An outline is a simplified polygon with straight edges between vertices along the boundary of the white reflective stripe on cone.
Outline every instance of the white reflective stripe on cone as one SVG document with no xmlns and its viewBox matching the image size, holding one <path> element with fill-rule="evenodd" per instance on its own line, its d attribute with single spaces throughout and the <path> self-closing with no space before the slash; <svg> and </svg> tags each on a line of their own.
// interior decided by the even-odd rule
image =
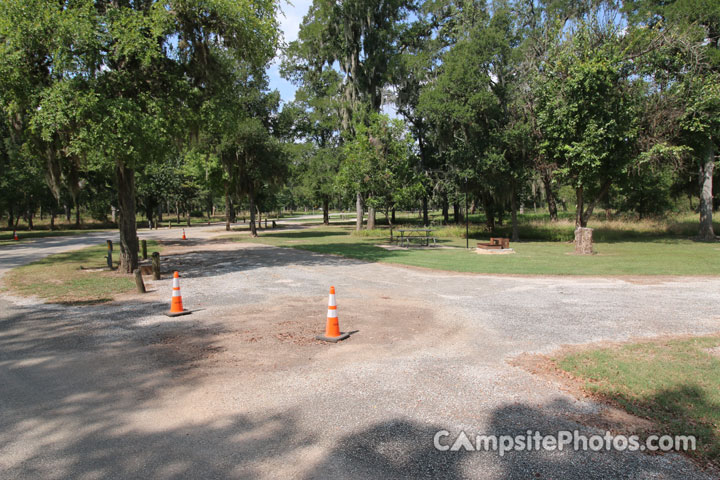
<svg viewBox="0 0 720 480">
<path fill-rule="evenodd" d="M 181 296 L 180 291 L 181 290 L 173 290 L 172 296 L 175 297 L 179 297 Z"/>
<path fill-rule="evenodd" d="M 336 306 L 335 294 L 330 294 L 329 297 L 329 306 Z"/>
<path fill-rule="evenodd" d="M 337 311 L 338 310 L 333 310 L 329 309 L 328 312 L 328 318 L 338 318 Z"/>
<path fill-rule="evenodd" d="M 173 285 L 172 283 L 173 288 L 179 288 L 179 278 L 173 278 Z"/>
</svg>

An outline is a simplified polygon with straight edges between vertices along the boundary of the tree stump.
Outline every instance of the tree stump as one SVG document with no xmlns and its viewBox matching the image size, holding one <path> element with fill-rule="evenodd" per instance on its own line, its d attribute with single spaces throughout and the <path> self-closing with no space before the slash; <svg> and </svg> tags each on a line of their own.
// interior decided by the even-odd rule
<svg viewBox="0 0 720 480">
<path fill-rule="evenodd" d="M 583 255 L 589 255 L 593 254 L 593 229 L 591 228 L 578 227 L 575 231 L 575 253 Z"/>
<path fill-rule="evenodd" d="M 155 280 L 159 280 L 161 279 L 160 270 L 160 257 L 159 252 L 153 252 L 152 255 L 152 261 L 153 279 Z"/>
</svg>

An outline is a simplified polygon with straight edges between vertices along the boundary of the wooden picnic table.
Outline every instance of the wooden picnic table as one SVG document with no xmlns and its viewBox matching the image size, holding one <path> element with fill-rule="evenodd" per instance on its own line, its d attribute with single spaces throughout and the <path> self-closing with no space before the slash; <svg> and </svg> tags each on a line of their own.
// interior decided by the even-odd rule
<svg viewBox="0 0 720 480">
<path fill-rule="evenodd" d="M 419 229 L 400 229 L 396 230 L 401 234 L 397 241 L 401 247 L 405 243 L 409 247 L 411 241 L 416 240 L 423 242 L 425 246 L 428 246 L 431 239 L 436 246 L 436 238 L 431 235 L 433 229 L 424 228 Z"/>
</svg>

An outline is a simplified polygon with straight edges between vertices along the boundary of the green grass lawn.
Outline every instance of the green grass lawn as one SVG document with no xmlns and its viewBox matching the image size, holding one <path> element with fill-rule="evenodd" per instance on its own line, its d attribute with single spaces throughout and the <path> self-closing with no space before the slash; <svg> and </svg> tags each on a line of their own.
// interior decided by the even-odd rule
<svg viewBox="0 0 720 480">
<path fill-rule="evenodd" d="M 98 303 L 111 300 L 114 295 L 130 291 L 135 288 L 134 277 L 103 270 L 106 266 L 106 246 L 102 245 L 64 253 L 56 254 L 24 266 L 18 267 L 8 272 L 4 280 L 9 289 L 20 295 L 37 296 L 50 302 L 68 304 L 79 304 Z M 148 249 L 157 247 L 157 242 L 148 241 Z"/>
<path fill-rule="evenodd" d="M 358 236 L 350 226 L 333 226 L 327 227 L 308 228 L 301 231 L 262 230 L 259 238 L 237 237 L 238 241 L 249 241 L 308 250 L 320 253 L 333 254 L 374 262 L 382 262 L 461 272 L 511 274 L 612 275 L 720 275 L 720 243 L 705 243 L 679 238 L 658 238 L 621 242 L 599 242 L 595 244 L 597 255 L 579 256 L 573 254 L 573 245 L 563 242 L 518 242 L 510 245 L 517 253 L 510 255 L 477 255 L 472 247 L 479 239 L 470 239 L 471 251 L 465 250 L 465 239 L 454 237 L 440 237 L 438 245 L 456 247 L 451 249 L 411 249 L 399 251 L 388 251 L 376 245 L 388 243 L 390 233 L 386 230 L 364 231 Z"/>
<path fill-rule="evenodd" d="M 689 453 L 699 459 L 720 465 L 720 335 L 687 339 L 660 341 L 653 341 L 585 351 L 553 359 L 559 367 L 582 381 L 587 391 L 622 408 L 635 415 L 652 420 L 661 427 L 657 434 L 686 435 L 696 435 L 698 451 Z"/>
</svg>

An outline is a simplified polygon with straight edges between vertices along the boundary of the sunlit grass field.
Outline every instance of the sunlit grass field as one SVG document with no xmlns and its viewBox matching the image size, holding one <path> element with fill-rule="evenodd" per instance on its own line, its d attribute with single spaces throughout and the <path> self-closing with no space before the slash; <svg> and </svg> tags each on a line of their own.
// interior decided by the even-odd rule
<svg viewBox="0 0 720 480">
<path fill-rule="evenodd" d="M 415 248 L 388 250 L 379 246 L 389 244 L 389 229 L 384 228 L 368 231 L 355 232 L 350 224 L 328 226 L 309 226 L 301 230 L 262 230 L 259 238 L 253 239 L 243 235 L 236 238 L 240 241 L 248 241 L 302 249 L 320 253 L 340 255 L 355 259 L 461 272 L 504 274 L 560 275 L 720 275 L 720 243 L 697 242 L 679 235 L 658 234 L 649 229 L 623 235 L 617 228 L 605 227 L 608 232 L 598 232 L 595 247 L 596 254 L 591 256 L 574 255 L 574 246 L 566 241 L 524 241 L 510 243 L 516 253 L 509 255 L 480 255 L 475 253 L 475 244 L 490 237 L 477 227 L 471 231 L 470 250 L 465 249 L 464 227 L 440 227 L 432 233 L 438 237 L 438 248 Z M 565 227 L 552 226 L 561 230 Z"/>
</svg>

